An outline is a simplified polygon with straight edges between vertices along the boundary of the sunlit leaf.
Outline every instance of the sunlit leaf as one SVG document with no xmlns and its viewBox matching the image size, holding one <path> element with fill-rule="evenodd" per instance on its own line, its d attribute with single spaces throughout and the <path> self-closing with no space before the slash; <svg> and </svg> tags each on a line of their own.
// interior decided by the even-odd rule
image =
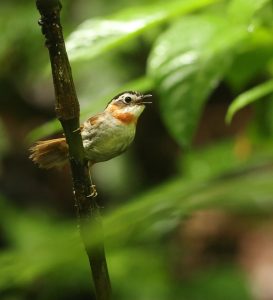
<svg viewBox="0 0 273 300">
<path fill-rule="evenodd" d="M 220 0 L 190 0 L 178 1 L 176 0 L 165 3 L 161 1 L 152 5 L 144 5 L 144 6 L 128 8 L 106 19 L 90 19 L 81 24 L 68 38 L 66 43 L 70 61 L 79 60 L 85 60 L 90 59 L 116 48 L 125 43 L 130 39 L 138 35 L 154 26 L 159 25 L 170 20 L 179 15 L 186 14 Z"/>
<path fill-rule="evenodd" d="M 260 9 L 266 4 L 270 2 L 269 0 L 231 0 L 228 9 L 229 17 L 234 20 L 235 19 L 236 21 L 249 22 L 255 13 Z"/>
<path fill-rule="evenodd" d="M 273 80 L 270 80 L 253 88 L 241 94 L 236 98 L 234 100 L 229 107 L 228 110 L 226 117 L 226 123 L 230 123 L 232 119 L 236 112 L 237 112 L 244 107 L 260 99 L 273 93 Z"/>
<path fill-rule="evenodd" d="M 210 16 L 194 16 L 185 18 L 176 24 L 160 37 L 155 46 L 150 56 L 149 65 L 149 72 L 155 80 L 161 96 L 160 101 L 161 113 L 168 128 L 173 136 L 182 146 L 189 145 L 197 124 L 204 104 L 207 98 L 223 77 L 231 63 L 234 53 L 234 49 L 247 35 L 247 31 L 243 26 L 231 25 L 226 19 Z"/>
</svg>

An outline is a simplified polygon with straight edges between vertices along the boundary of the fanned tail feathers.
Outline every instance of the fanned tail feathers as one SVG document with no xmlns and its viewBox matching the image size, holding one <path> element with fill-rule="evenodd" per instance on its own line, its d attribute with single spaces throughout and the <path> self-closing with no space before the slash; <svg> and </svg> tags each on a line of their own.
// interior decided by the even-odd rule
<svg viewBox="0 0 273 300">
<path fill-rule="evenodd" d="M 68 162 L 68 146 L 66 142 L 65 138 L 57 138 L 59 139 L 54 139 L 43 141 L 38 141 L 34 146 L 30 148 L 30 152 L 31 152 L 30 158 L 34 163 L 38 164 L 40 168 L 48 169 L 56 167 L 61 167 Z"/>
</svg>

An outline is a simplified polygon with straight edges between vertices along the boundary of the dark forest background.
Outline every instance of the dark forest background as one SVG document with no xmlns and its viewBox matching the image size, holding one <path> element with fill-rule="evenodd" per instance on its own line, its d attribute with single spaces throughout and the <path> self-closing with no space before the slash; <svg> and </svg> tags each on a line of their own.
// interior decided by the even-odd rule
<svg viewBox="0 0 273 300">
<path fill-rule="evenodd" d="M 140 118 L 134 143 L 127 153 L 110 161 L 96 165 L 92 173 L 99 195 L 98 200 L 103 209 L 106 250 L 115 299 L 148 300 L 248 299 L 273 300 L 273 224 L 272 220 L 273 196 L 273 79 L 273 19 L 272 2 L 265 0 L 173 0 L 167 1 L 153 0 L 79 1 L 63 0 L 62 21 L 68 53 L 81 106 L 82 121 L 103 109 L 108 101 L 116 94 L 125 90 L 137 90 L 154 95 L 153 101 Z M 87 259 L 77 228 L 69 168 L 47 171 L 39 169 L 28 159 L 30 146 L 39 139 L 62 135 L 54 110 L 54 94 L 47 50 L 37 22 L 39 18 L 34 1 L 9 0 L 0 2 L 0 256 L 0 298 L 5 300 L 46 299 L 90 299 L 94 296 Z"/>
</svg>

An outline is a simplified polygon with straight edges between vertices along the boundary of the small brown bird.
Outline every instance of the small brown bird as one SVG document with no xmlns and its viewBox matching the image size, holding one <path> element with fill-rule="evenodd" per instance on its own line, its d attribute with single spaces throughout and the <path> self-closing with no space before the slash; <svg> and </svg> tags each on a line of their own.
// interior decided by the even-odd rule
<svg viewBox="0 0 273 300">
<path fill-rule="evenodd" d="M 106 161 L 119 155 L 125 151 L 133 141 L 135 135 L 137 120 L 145 108 L 145 104 L 150 103 L 145 100 L 153 95 L 144 95 L 138 92 L 126 91 L 115 96 L 109 103 L 103 112 L 95 115 L 84 122 L 80 128 L 86 157 L 89 160 L 90 166 L 98 162 Z M 68 162 L 69 157 L 68 148 L 65 138 L 59 138 L 42 141 L 38 141 L 34 146 L 30 148 L 31 153 L 30 158 L 42 168 L 49 169 L 55 167 L 61 167 Z"/>
</svg>

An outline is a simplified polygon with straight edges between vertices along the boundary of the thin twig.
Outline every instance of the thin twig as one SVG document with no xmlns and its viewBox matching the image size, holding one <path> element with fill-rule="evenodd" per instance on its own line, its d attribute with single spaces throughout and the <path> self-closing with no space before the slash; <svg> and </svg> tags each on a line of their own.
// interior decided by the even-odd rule
<svg viewBox="0 0 273 300">
<path fill-rule="evenodd" d="M 91 186 L 88 168 L 88 163 L 84 155 L 84 150 L 79 129 L 79 121 L 80 109 L 74 85 L 70 66 L 65 47 L 60 19 L 61 3 L 57 0 L 36 0 L 36 5 L 41 15 L 41 19 L 39 20 L 39 24 L 45 37 L 45 44 L 48 49 L 50 58 L 56 101 L 56 114 L 62 125 L 69 148 L 69 154 L 73 180 L 73 185 L 75 197 L 75 204 L 81 233 L 91 267 L 97 300 L 109 300 L 111 297 L 111 289 L 106 260 L 103 241 L 101 240 L 94 246 L 88 247 L 87 242 L 91 233 L 87 233 L 87 228 L 94 227 L 100 232 L 99 236 L 103 236 L 102 227 L 102 221 L 98 205 L 93 197 L 90 197 Z"/>
</svg>

